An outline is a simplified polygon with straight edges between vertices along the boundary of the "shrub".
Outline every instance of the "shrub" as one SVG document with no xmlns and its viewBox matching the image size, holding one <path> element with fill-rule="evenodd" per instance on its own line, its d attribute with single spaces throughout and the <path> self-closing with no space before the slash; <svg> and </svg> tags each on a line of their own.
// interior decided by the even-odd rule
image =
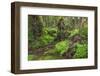
<svg viewBox="0 0 100 76">
<path fill-rule="evenodd" d="M 40 41 L 45 45 L 46 45 L 54 40 L 54 37 L 53 37 L 49 35 L 43 35 L 42 37 L 41 35 Z"/>
<path fill-rule="evenodd" d="M 74 35 L 79 34 L 79 29 L 75 29 L 71 31 L 70 32 L 70 36 L 68 37 L 73 37 Z"/>
<path fill-rule="evenodd" d="M 57 34 L 57 28 L 51 27 L 44 27 L 43 30 L 43 34 L 49 34 L 50 36 L 54 36 L 54 38 Z"/>
<path fill-rule="evenodd" d="M 86 58 L 87 56 L 87 52 L 88 48 L 87 50 L 87 44 L 83 43 L 85 44 L 79 44 L 79 42 L 76 46 L 75 50 L 76 52 L 74 56 L 74 58 Z"/>
<path fill-rule="evenodd" d="M 69 41 L 67 40 L 62 41 L 58 42 L 55 46 L 55 51 L 61 54 L 62 56 L 63 53 L 68 51 L 69 45 Z"/>
</svg>

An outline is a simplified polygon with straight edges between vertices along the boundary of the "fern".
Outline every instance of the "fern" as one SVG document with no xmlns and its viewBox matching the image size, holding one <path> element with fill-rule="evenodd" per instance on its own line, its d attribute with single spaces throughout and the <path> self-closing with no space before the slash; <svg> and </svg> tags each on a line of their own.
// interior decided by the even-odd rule
<svg viewBox="0 0 100 76">
<path fill-rule="evenodd" d="M 55 46 L 55 51 L 61 54 L 62 56 L 63 53 L 68 51 L 69 45 L 69 41 L 67 40 L 63 40 L 65 41 L 58 42 Z"/>
<path fill-rule="evenodd" d="M 40 38 L 42 43 L 46 44 L 45 45 L 49 43 L 54 40 L 54 37 L 53 37 L 49 35 L 45 35 Z"/>
<path fill-rule="evenodd" d="M 71 37 L 77 34 L 79 34 L 79 29 L 75 29 L 71 31 L 70 32 L 70 36 L 68 37 Z"/>
<path fill-rule="evenodd" d="M 76 46 L 76 50 L 75 48 L 76 52 L 74 56 L 74 58 L 86 58 L 87 56 L 87 44 L 79 44 L 79 42 Z"/>
</svg>

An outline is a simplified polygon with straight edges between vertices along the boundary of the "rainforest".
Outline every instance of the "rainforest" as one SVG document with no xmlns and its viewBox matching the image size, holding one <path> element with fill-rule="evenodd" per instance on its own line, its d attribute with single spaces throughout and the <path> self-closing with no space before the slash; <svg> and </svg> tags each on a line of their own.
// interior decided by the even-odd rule
<svg viewBox="0 0 100 76">
<path fill-rule="evenodd" d="M 28 15 L 28 59 L 29 61 L 36 60 L 47 60 L 64 59 L 79 59 L 88 58 L 88 18 L 86 17 L 82 17 L 66 16 L 61 16 L 39 15 Z"/>
</svg>

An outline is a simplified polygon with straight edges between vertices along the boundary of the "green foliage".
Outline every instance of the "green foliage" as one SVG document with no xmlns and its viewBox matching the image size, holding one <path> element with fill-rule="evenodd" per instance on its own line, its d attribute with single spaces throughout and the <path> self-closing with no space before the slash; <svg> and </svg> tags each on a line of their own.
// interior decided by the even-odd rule
<svg viewBox="0 0 100 76">
<path fill-rule="evenodd" d="M 68 37 L 71 37 L 77 34 L 79 34 L 79 29 L 75 29 L 71 31 L 70 32 L 70 36 Z"/>
<path fill-rule="evenodd" d="M 50 59 L 51 60 L 55 58 L 56 60 L 56 56 L 52 55 L 43 55 L 45 56 L 41 56 L 40 59 L 41 60 L 46 60 Z"/>
<path fill-rule="evenodd" d="M 49 28 L 48 34 L 50 34 L 52 36 L 56 37 L 57 35 L 57 28 Z"/>
<path fill-rule="evenodd" d="M 42 35 L 40 39 L 43 44 L 44 42 L 44 46 L 45 45 L 53 41 L 54 37 L 53 37 L 49 35 L 43 35 L 43 37 Z"/>
<path fill-rule="evenodd" d="M 46 60 L 50 59 L 54 59 L 56 57 L 51 56 L 47 55 L 49 56 L 46 56 L 42 59 Z"/>
<path fill-rule="evenodd" d="M 59 42 L 55 45 L 55 47 L 45 52 L 44 54 L 47 58 L 49 58 L 47 57 L 52 55 L 52 57 L 56 59 L 61 58 L 59 59 L 63 58 L 62 55 L 64 53 L 68 51 L 69 45 L 69 41 L 68 40 L 64 40 Z M 50 59 L 51 59 L 51 58 L 50 57 Z"/>
<path fill-rule="evenodd" d="M 86 27 L 84 27 L 80 29 L 80 34 L 83 36 L 81 37 L 85 37 L 86 38 L 88 34 L 88 28 Z"/>
<path fill-rule="evenodd" d="M 33 55 L 28 55 L 28 60 L 33 60 Z"/>
<path fill-rule="evenodd" d="M 44 27 L 43 30 L 43 34 L 48 34 L 52 36 L 56 36 L 57 34 L 57 28 L 51 27 Z"/>
<path fill-rule="evenodd" d="M 67 40 L 62 41 L 58 42 L 55 46 L 55 51 L 61 54 L 62 56 L 63 53 L 68 51 L 69 45 L 69 41 Z"/>
<path fill-rule="evenodd" d="M 44 52 L 44 55 L 48 55 L 53 54 L 51 55 L 56 54 L 56 52 L 54 48 L 52 49 L 47 50 L 49 51 Z"/>
<path fill-rule="evenodd" d="M 28 55 L 28 60 L 37 60 L 38 57 L 39 59 L 39 56 L 31 54 L 32 55 Z"/>
<path fill-rule="evenodd" d="M 65 16 L 43 16 L 33 15 L 29 15 L 28 18 L 28 48 L 31 52 L 29 53 L 32 53 L 28 55 L 28 60 L 41 60 L 58 59 L 62 59 L 67 58 L 67 54 L 69 54 L 71 52 L 75 51 L 75 54 L 70 56 L 72 57 L 70 58 L 86 58 L 87 56 L 88 49 L 87 46 L 88 29 L 88 25 L 87 22 L 88 24 L 87 18 L 83 17 L 79 17 Z"/>
<path fill-rule="evenodd" d="M 87 44 L 83 43 L 85 44 L 81 44 L 77 43 L 76 47 L 75 51 L 76 49 L 76 52 L 74 56 L 74 58 L 86 58 L 87 56 Z"/>
<path fill-rule="evenodd" d="M 42 47 L 43 46 L 43 42 L 42 42 L 38 40 L 33 41 L 36 43 L 32 43 L 31 46 L 33 49 L 36 48 Z"/>
<path fill-rule="evenodd" d="M 56 48 L 53 48 L 49 50 L 44 53 L 39 59 L 42 60 L 49 60 L 58 59 L 62 59 L 64 58 L 60 55 L 59 54 L 55 49 Z"/>
<path fill-rule="evenodd" d="M 29 39 L 27 39 L 32 41 L 33 37 L 32 34 L 34 33 L 30 32 L 28 35 L 28 36 Z"/>
<path fill-rule="evenodd" d="M 48 43 L 52 42 L 57 34 L 57 29 L 55 28 L 49 28 L 51 27 L 47 28 L 49 27 L 44 27 L 43 30 L 43 34 L 40 38 L 41 43 L 43 43 L 43 45 L 47 45 Z"/>
</svg>

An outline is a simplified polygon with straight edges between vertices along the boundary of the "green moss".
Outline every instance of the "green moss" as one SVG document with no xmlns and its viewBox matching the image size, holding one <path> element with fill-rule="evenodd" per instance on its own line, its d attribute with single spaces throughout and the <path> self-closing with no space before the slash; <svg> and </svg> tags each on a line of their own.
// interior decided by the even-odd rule
<svg viewBox="0 0 100 76">
<path fill-rule="evenodd" d="M 37 60 L 39 57 L 40 56 L 34 55 L 28 55 L 28 59 L 29 61 L 33 60 Z"/>
<path fill-rule="evenodd" d="M 33 55 L 28 55 L 28 60 L 33 60 Z"/>
</svg>

